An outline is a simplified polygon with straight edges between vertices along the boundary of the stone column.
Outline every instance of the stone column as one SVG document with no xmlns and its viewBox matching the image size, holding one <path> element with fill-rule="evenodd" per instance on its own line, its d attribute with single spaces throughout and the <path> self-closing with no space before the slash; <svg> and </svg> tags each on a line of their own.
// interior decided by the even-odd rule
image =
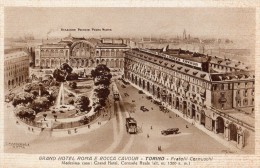
<svg viewBox="0 0 260 168">
<path fill-rule="evenodd" d="M 243 148 L 245 143 L 245 139 L 244 132 L 241 127 L 240 127 L 237 134 L 237 146 L 240 150 L 241 149 Z"/>
<path fill-rule="evenodd" d="M 229 131 L 230 131 L 228 127 L 225 126 L 224 129 L 224 137 L 228 142 L 230 139 L 229 135 Z"/>
<path fill-rule="evenodd" d="M 215 120 L 215 126 L 214 133 L 217 134 L 218 124 L 217 120 Z"/>
</svg>

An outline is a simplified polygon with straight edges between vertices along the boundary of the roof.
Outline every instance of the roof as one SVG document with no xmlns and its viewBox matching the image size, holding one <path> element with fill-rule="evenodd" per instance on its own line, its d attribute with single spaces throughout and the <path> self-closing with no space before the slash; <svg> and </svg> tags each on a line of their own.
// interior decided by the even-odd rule
<svg viewBox="0 0 260 168">
<path fill-rule="evenodd" d="M 208 61 L 209 57 L 206 55 L 201 54 L 197 53 L 184 50 L 178 49 L 168 49 L 164 52 L 163 53 L 162 49 L 148 49 L 151 51 L 160 53 L 168 55 L 174 57 L 183 59 L 192 61 L 200 63 Z M 146 53 L 148 52 L 141 51 L 139 52 L 143 52 Z M 138 49 L 132 49 L 135 50 L 139 51 Z M 152 55 L 154 54 L 149 54 Z"/>
<path fill-rule="evenodd" d="M 55 43 L 51 44 L 46 44 L 40 45 L 40 48 L 64 48 L 68 47 L 68 44 L 66 43 Z"/>
<path fill-rule="evenodd" d="M 129 47 L 125 44 L 120 44 L 106 43 L 99 43 L 98 42 L 97 47 L 111 47 L 109 48 L 117 47 L 115 48 L 120 47 L 126 48 Z"/>
<path fill-rule="evenodd" d="M 211 81 L 210 74 L 201 70 L 196 69 L 185 66 L 182 65 L 174 62 L 175 61 L 165 60 L 161 59 L 160 61 L 155 57 L 154 56 L 153 61 L 156 60 L 158 61 L 155 63 L 160 63 L 161 60 L 161 65 L 163 65 L 163 66 L 171 69 L 177 72 L 178 72 L 192 76 L 202 79 L 202 80 Z M 131 51 L 137 52 L 141 52 L 137 49 L 133 49 L 133 50 L 130 51 L 130 50 L 126 52 L 133 52 Z M 155 55 L 148 53 L 144 53 L 150 55 L 155 56 Z"/>
<path fill-rule="evenodd" d="M 212 81 L 228 81 L 245 80 L 253 80 L 255 77 L 254 71 L 234 71 L 236 72 L 223 73 L 211 74 L 211 77 Z"/>
<path fill-rule="evenodd" d="M 214 56 L 216 57 L 212 57 L 211 62 L 211 63 L 216 64 L 223 66 L 236 68 L 239 69 L 247 69 L 247 70 L 251 69 L 251 67 L 240 61 L 228 59 L 226 59 L 218 57 Z"/>
<path fill-rule="evenodd" d="M 9 49 L 4 49 L 4 54 L 16 53 L 19 52 L 23 51 L 23 48 L 7 48 Z"/>
<path fill-rule="evenodd" d="M 9 60 L 21 57 L 28 57 L 29 58 L 27 53 L 24 51 L 15 51 L 17 52 L 13 52 L 5 53 L 5 54 L 4 60 L 7 61 L 5 60 Z"/>
<path fill-rule="evenodd" d="M 228 110 L 218 110 L 221 111 L 223 113 L 228 115 L 232 117 L 242 121 L 251 126 L 254 127 L 255 119 L 251 116 L 246 114 L 241 111 L 238 111 L 238 109 L 230 109 Z M 251 112 L 251 110 L 250 112 L 248 108 L 247 110 L 250 114 Z"/>
</svg>

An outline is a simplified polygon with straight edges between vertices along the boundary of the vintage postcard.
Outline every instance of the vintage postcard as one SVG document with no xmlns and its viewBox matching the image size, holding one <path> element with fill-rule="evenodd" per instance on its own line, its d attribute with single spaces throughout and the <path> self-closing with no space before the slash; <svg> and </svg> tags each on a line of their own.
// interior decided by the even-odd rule
<svg viewBox="0 0 260 168">
<path fill-rule="evenodd" d="M 246 165 L 253 167 L 259 165 L 257 146 L 257 121 L 259 116 L 257 109 L 257 65 L 257 21 L 259 14 L 256 6 L 206 7 L 183 7 L 179 6 L 167 7 L 131 7 L 59 6 L 55 7 L 43 6 L 5 5 L 3 9 L 3 36 L 2 55 L 3 85 L 2 90 L 3 100 L 2 117 L 3 167 L 87 167 L 106 166 L 119 167 L 123 166 L 154 167 L 164 167 L 175 166 L 184 167 L 207 166 L 232 167 Z"/>
</svg>

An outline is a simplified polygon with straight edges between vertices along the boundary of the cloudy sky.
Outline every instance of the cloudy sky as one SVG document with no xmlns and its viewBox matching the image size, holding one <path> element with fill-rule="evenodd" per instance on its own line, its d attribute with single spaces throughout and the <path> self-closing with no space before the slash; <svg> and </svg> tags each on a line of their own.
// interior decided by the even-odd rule
<svg viewBox="0 0 260 168">
<path fill-rule="evenodd" d="M 138 36 L 175 37 L 178 33 L 180 36 L 185 28 L 187 33 L 192 35 L 190 36 L 207 37 L 239 39 L 249 39 L 254 37 L 255 29 L 255 9 L 243 8 L 29 8 L 22 7 L 17 8 L 11 7 L 5 9 L 5 37 L 12 37 L 23 36 L 24 34 L 31 33 L 37 38 L 46 38 L 48 33 L 50 37 L 61 37 L 69 34 L 70 33 L 75 36 L 82 36 L 86 37 L 91 36 L 97 37 L 108 36 L 115 36 L 120 37 L 125 36 L 129 37 Z M 108 32 L 100 31 L 67 32 L 61 31 L 61 28 L 66 29 L 75 29 L 79 28 L 84 29 L 90 29 L 95 28 L 100 29 L 104 28 L 113 30 Z"/>
</svg>

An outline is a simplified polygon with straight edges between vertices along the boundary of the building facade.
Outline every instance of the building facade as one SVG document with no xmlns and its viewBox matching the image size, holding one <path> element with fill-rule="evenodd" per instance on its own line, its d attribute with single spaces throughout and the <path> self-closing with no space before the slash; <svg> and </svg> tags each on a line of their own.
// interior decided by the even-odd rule
<svg viewBox="0 0 260 168">
<path fill-rule="evenodd" d="M 29 58 L 28 53 L 20 49 L 16 50 L 17 49 L 12 49 L 10 50 L 5 50 L 4 61 L 4 83 L 5 91 L 10 91 L 15 88 L 21 85 L 28 80 L 29 76 Z"/>
<path fill-rule="evenodd" d="M 212 69 L 212 63 L 213 59 L 209 56 L 182 50 L 169 50 L 164 52 L 160 50 L 133 49 L 126 52 L 125 56 L 124 77 L 134 85 L 141 89 L 146 93 L 153 96 L 153 98 L 157 100 L 170 109 L 175 109 L 181 112 L 183 116 L 191 119 L 195 122 L 203 126 L 207 129 L 213 131 L 229 141 L 234 141 L 237 147 L 242 148 L 246 145 L 246 133 L 254 134 L 254 123 L 244 120 L 243 117 L 247 115 L 243 113 L 243 108 L 252 109 L 254 106 L 254 76 L 253 72 L 236 70 L 226 73 L 218 72 Z M 238 112 L 241 117 L 231 116 L 230 111 Z"/>
<path fill-rule="evenodd" d="M 129 48 L 126 40 L 120 39 L 100 39 L 102 40 L 95 39 L 75 38 L 70 36 L 61 40 L 60 42 L 51 44 L 45 44 L 38 46 L 35 50 L 35 66 L 45 68 L 54 68 L 58 67 L 63 63 L 69 63 L 72 67 L 83 68 L 92 68 L 99 64 L 106 64 L 110 68 L 123 68 L 124 62 L 124 51 L 128 50 Z"/>
</svg>

